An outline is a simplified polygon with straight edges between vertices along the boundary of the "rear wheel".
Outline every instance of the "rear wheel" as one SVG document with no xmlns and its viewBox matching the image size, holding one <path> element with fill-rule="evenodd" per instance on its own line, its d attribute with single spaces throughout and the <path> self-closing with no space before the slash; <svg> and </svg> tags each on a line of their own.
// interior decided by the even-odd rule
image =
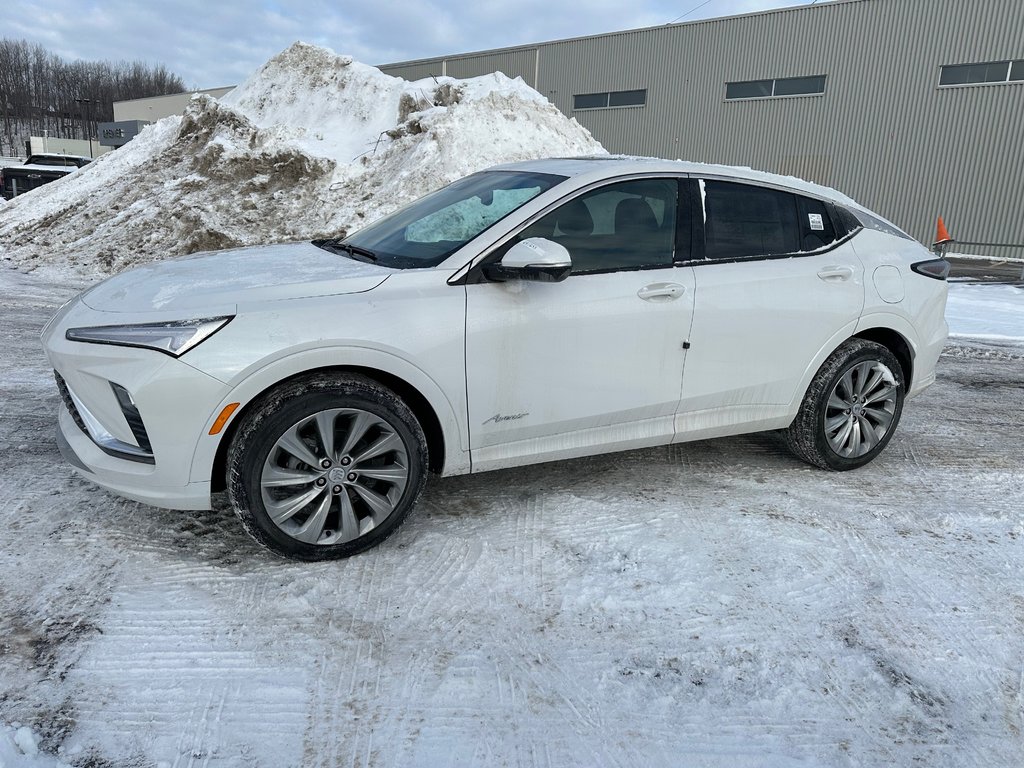
<svg viewBox="0 0 1024 768">
<path fill-rule="evenodd" d="M 253 538 L 277 553 L 304 561 L 346 557 L 374 546 L 392 534 L 404 520 L 423 488 L 427 463 L 426 440 L 412 411 L 392 392 L 366 377 L 351 375 L 316 375 L 286 384 L 258 401 L 240 426 L 228 454 L 229 492 L 234 509 Z"/>
<path fill-rule="evenodd" d="M 851 339 L 842 345 L 823 363 L 807 391 L 794 422 L 782 433 L 787 445 L 796 456 L 819 467 L 841 471 L 857 468 L 873 460 L 886 446 L 896 429 L 902 412 L 905 390 L 904 373 L 897 359 L 885 346 L 862 339 Z"/>
</svg>

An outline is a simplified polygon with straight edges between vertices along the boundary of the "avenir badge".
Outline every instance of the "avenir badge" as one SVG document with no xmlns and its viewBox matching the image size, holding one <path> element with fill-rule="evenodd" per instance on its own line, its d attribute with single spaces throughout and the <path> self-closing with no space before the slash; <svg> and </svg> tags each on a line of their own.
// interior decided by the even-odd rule
<svg viewBox="0 0 1024 768">
<path fill-rule="evenodd" d="M 529 415 L 529 411 L 524 413 L 521 413 L 509 415 L 496 414 L 482 423 L 482 425 L 486 425 L 490 423 L 499 423 L 519 420 Z"/>
</svg>

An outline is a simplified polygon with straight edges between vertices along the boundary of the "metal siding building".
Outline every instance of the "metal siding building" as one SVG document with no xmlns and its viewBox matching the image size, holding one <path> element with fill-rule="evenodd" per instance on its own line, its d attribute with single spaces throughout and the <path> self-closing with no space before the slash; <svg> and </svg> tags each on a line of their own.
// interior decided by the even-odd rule
<svg viewBox="0 0 1024 768">
<path fill-rule="evenodd" d="M 464 78 L 499 70 L 510 76 L 519 76 L 592 132 L 610 151 L 740 165 L 798 176 L 838 188 L 896 222 L 924 243 L 933 240 L 935 220 L 941 214 L 958 240 L 1012 244 L 1019 247 L 969 249 L 986 254 L 1024 256 L 1024 81 L 939 87 L 941 66 L 1024 59 L 1024 2 L 1014 0 L 837 0 L 828 3 L 383 66 L 382 71 L 411 79 L 442 75 Z M 825 75 L 823 94 L 726 100 L 726 83 Z M 574 95 L 646 89 L 645 105 L 574 110 Z"/>
<path fill-rule="evenodd" d="M 172 94 L 117 102 L 113 103 L 114 118 L 115 122 L 134 120 L 153 122 L 169 115 L 176 114 L 182 114 L 193 96 L 197 94 L 206 94 L 218 99 L 233 90 L 234 86 L 193 91 L 177 94 Z"/>
</svg>

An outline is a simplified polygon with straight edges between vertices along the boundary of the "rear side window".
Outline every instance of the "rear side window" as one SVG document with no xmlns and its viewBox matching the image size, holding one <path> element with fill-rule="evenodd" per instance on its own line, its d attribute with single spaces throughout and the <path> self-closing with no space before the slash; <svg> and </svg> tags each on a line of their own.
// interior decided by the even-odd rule
<svg viewBox="0 0 1024 768">
<path fill-rule="evenodd" d="M 796 200 L 793 194 L 751 185 L 706 180 L 703 184 L 705 215 L 705 252 L 708 259 L 732 259 L 799 252 L 803 236 L 798 217 Z"/>
</svg>

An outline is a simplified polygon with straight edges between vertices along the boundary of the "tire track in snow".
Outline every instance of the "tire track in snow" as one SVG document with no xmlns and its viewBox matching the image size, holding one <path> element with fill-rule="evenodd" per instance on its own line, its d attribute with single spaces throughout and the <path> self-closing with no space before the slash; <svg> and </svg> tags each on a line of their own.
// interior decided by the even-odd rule
<svg viewBox="0 0 1024 768">
<path fill-rule="evenodd" d="M 79 724 L 103 732 L 115 755 L 128 748 L 141 727 L 151 735 L 148 751 L 177 766 L 206 766 L 215 754 L 233 754 L 247 744 L 266 738 L 280 747 L 291 742 L 298 751 L 297 737 L 306 722 L 304 668 L 279 664 L 274 643 L 248 631 L 246 615 L 218 608 L 218 592 L 231 593 L 232 576 L 225 578 L 202 568 L 154 556 L 135 582 L 124 582 L 104 620 L 102 637 L 93 643 L 70 678 L 84 689 L 103 693 L 78 703 Z M 273 623 L 273 617 L 264 615 L 261 623 Z"/>
<path fill-rule="evenodd" d="M 367 766 L 372 765 L 375 735 L 381 720 L 373 711 L 373 703 L 381 698 L 383 666 L 387 664 L 387 626 L 392 604 L 401 600 L 394 597 L 395 569 L 378 548 L 361 557 L 331 565 L 341 576 L 341 600 L 335 598 L 336 606 L 324 595 L 329 612 L 327 628 L 331 641 L 320 645 L 307 695 L 307 716 L 303 734 L 303 764 L 310 766 Z"/>
</svg>

